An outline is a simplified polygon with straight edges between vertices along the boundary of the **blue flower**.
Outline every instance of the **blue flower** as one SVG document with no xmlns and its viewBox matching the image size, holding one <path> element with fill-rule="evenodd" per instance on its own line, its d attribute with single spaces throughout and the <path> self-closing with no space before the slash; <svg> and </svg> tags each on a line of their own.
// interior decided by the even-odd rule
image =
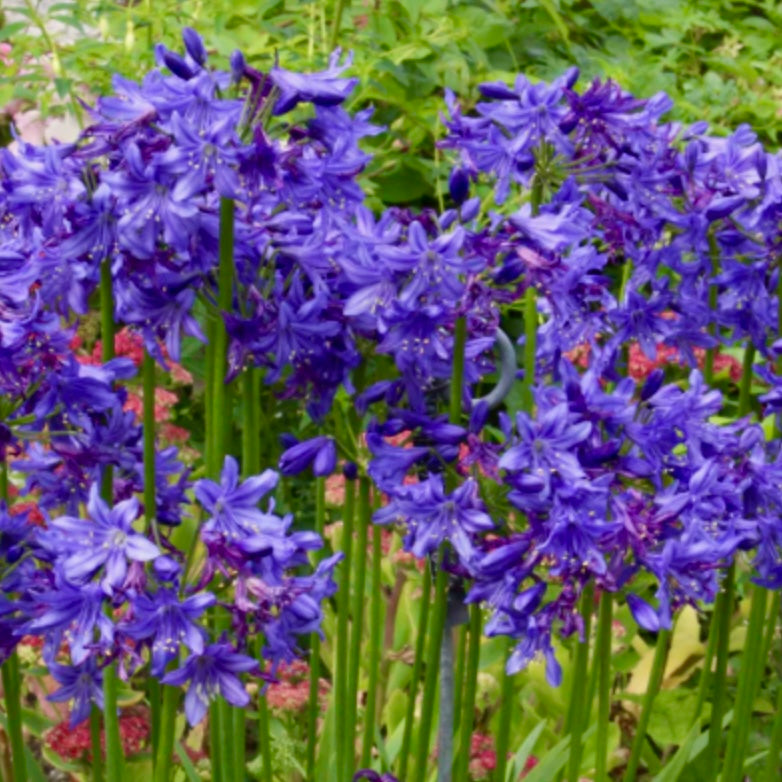
<svg viewBox="0 0 782 782">
<path fill-rule="evenodd" d="M 205 647 L 202 653 L 190 655 L 181 667 L 166 674 L 161 680 L 164 684 L 179 686 L 189 683 L 185 699 L 185 714 L 190 725 L 194 726 L 200 722 L 206 714 L 209 704 L 219 692 L 232 706 L 244 707 L 249 704 L 250 698 L 237 674 L 258 671 L 258 662 L 252 658 L 236 652 L 231 644 L 224 640 Z"/>
<path fill-rule="evenodd" d="M 139 504 L 135 498 L 124 501 L 111 508 L 100 498 L 97 485 L 93 484 L 90 490 L 87 508 L 89 519 L 84 519 L 65 516 L 51 521 L 50 530 L 54 533 L 52 543 L 62 547 L 62 566 L 65 577 L 76 584 L 86 581 L 103 568 L 100 585 L 108 595 L 122 587 L 127 574 L 129 561 L 149 562 L 161 554 L 157 546 L 144 536 L 135 532 L 132 526 L 139 514 Z M 45 539 L 52 533 L 46 532 L 41 536 Z"/>
</svg>

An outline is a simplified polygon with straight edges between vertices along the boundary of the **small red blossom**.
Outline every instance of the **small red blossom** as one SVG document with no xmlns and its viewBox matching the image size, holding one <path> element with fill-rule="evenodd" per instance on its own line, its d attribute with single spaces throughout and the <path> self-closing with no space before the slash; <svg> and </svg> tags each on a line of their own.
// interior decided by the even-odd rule
<svg viewBox="0 0 782 782">
<path fill-rule="evenodd" d="M 266 694 L 268 704 L 274 710 L 280 712 L 297 712 L 305 708 L 309 700 L 309 688 L 310 666 L 305 662 L 298 659 L 289 664 L 282 663 L 277 670 L 278 681 L 271 684 Z M 325 707 L 330 687 L 328 682 L 321 678 L 319 682 L 319 704 L 322 711 Z"/>
<path fill-rule="evenodd" d="M 62 758 L 71 760 L 84 759 L 91 763 L 92 755 L 89 721 L 85 720 L 73 729 L 69 728 L 69 718 L 48 730 L 44 738 L 46 745 Z M 121 714 L 119 721 L 119 730 L 125 756 L 137 755 L 146 747 L 150 734 L 150 725 L 146 716 L 138 712 Z M 105 734 L 101 732 L 101 744 L 105 757 Z"/>
</svg>

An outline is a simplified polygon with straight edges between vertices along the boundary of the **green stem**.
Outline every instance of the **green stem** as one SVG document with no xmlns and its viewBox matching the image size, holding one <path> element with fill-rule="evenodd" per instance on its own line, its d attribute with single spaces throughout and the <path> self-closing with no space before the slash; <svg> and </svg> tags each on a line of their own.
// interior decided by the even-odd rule
<svg viewBox="0 0 782 782">
<path fill-rule="evenodd" d="M 765 666 L 763 656 L 764 638 L 763 627 L 766 617 L 768 590 L 760 586 L 756 586 L 753 591 L 746 640 L 742 656 L 734 714 L 729 735 L 722 777 L 725 780 L 741 779 L 743 767 L 747 752 L 747 746 L 752 720 L 753 707 L 756 694 Z"/>
<path fill-rule="evenodd" d="M 449 420 L 453 423 L 460 423 L 462 410 L 462 397 L 464 378 L 466 334 L 466 320 L 463 316 L 456 320 L 454 332 L 453 361 L 451 376 L 449 412 Z"/>
<path fill-rule="evenodd" d="M 220 205 L 218 290 L 217 295 L 217 311 L 214 338 L 213 370 L 210 401 L 212 410 L 211 421 L 212 425 L 211 444 L 207 458 L 209 470 L 212 477 L 219 477 L 226 451 L 227 436 L 231 423 L 226 402 L 227 392 L 225 380 L 228 338 L 222 313 L 231 310 L 234 269 L 234 231 L 235 205 L 232 199 L 221 198 Z"/>
<path fill-rule="evenodd" d="M 589 682 L 588 665 L 594 597 L 594 581 L 589 581 L 585 587 L 581 599 L 581 615 L 583 619 L 583 642 L 579 639 L 576 648 L 572 682 L 569 694 L 569 705 L 565 723 L 565 734 L 571 735 L 568 769 L 568 782 L 578 782 L 583 746 L 582 740 L 591 709 L 591 699 L 586 698 Z"/>
<path fill-rule="evenodd" d="M 6 726 L 11 749 L 14 779 L 21 781 L 27 779 L 27 774 L 24 739 L 22 729 L 21 699 L 19 662 L 17 654 L 13 652 L 1 667 L 3 688 L 7 719 Z"/>
<path fill-rule="evenodd" d="M 101 740 L 102 714 L 98 708 L 93 702 L 89 716 L 92 758 L 91 763 L 91 776 L 92 782 L 102 782 L 104 778 L 103 769 L 103 749 Z"/>
<path fill-rule="evenodd" d="M 425 781 L 428 758 L 439 668 L 440 649 L 444 630 L 447 607 L 448 574 L 438 561 L 438 569 L 436 581 L 431 627 L 428 640 L 423 696 L 421 707 L 421 717 L 418 728 L 418 740 L 416 746 L 414 773 L 412 779 Z"/>
<path fill-rule="evenodd" d="M 729 640 L 731 619 L 733 611 L 735 571 L 735 563 L 731 563 L 723 583 L 723 587 L 716 602 L 713 620 L 717 622 L 716 635 L 716 669 L 712 678 L 713 683 L 712 694 L 712 706 L 709 730 L 709 738 L 704 779 L 707 782 L 716 779 L 717 769 L 723 732 L 722 727 L 727 674 L 727 665 L 729 654 Z"/>
<path fill-rule="evenodd" d="M 635 782 L 642 752 L 653 707 L 654 701 L 662 683 L 668 654 L 671 634 L 669 630 L 661 630 L 658 635 L 647 691 L 642 702 L 641 711 L 624 777 L 622 782 Z"/>
<path fill-rule="evenodd" d="M 402 744 L 398 776 L 400 780 L 407 780 L 407 773 L 408 761 L 411 754 L 411 740 L 418 686 L 423 666 L 423 660 L 425 652 L 425 643 L 427 639 L 430 608 L 431 578 L 431 570 L 428 563 L 424 570 L 422 582 L 416 646 L 412 674 L 410 682 Z"/>
<path fill-rule="evenodd" d="M 612 614 L 613 602 L 611 593 L 603 590 L 600 600 L 598 623 L 598 631 L 595 654 L 595 663 L 598 667 L 598 713 L 596 737 L 596 765 L 595 782 L 605 782 L 608 778 L 608 729 L 610 718 L 611 686 L 610 676 L 612 633 Z"/>
<path fill-rule="evenodd" d="M 104 726 L 106 753 L 106 782 L 121 782 L 123 770 L 122 744 L 120 738 L 117 699 L 117 675 L 115 663 L 111 663 L 103 668 Z M 100 305 L 102 352 L 102 362 L 107 362 L 115 356 L 114 338 L 115 334 L 114 307 L 110 261 L 104 258 L 100 267 Z M 102 494 L 105 501 L 111 506 L 114 498 L 113 487 L 113 469 L 111 465 L 105 465 L 102 477 Z"/>
<path fill-rule="evenodd" d="M 782 749 L 782 687 L 779 687 L 778 691 L 775 714 L 769 746 L 769 752 L 761 782 L 778 782 L 780 775 L 780 752 Z"/>
<path fill-rule="evenodd" d="M 337 47 L 341 25 L 341 21 L 344 9 L 344 0 L 337 0 L 333 18 L 330 42 L 330 50 L 332 51 Z"/>
<path fill-rule="evenodd" d="M 261 469 L 261 440 L 260 417 L 261 374 L 257 368 L 247 368 L 242 376 L 243 416 L 242 461 L 245 477 L 258 474 Z M 261 757 L 261 782 L 272 782 L 271 745 L 270 739 L 268 706 L 265 696 L 261 695 L 258 700 L 258 740 Z M 244 734 L 242 733 L 241 749 L 237 743 L 236 762 L 241 770 L 244 766 L 244 753 L 245 749 Z M 258 651 L 258 659 L 263 645 L 259 638 Z"/>
<path fill-rule="evenodd" d="M 470 753 L 470 747 L 475 717 L 475 706 L 481 639 L 481 628 L 482 620 L 481 609 L 479 605 L 474 604 L 470 606 L 469 641 L 467 656 L 465 678 L 465 690 L 461 708 L 460 723 L 459 752 L 454 776 L 455 782 L 467 782 Z"/>
<path fill-rule="evenodd" d="M 356 487 L 355 480 L 345 480 L 345 501 L 343 511 L 343 525 L 342 546 L 344 557 L 341 564 L 340 581 L 337 597 L 339 609 L 337 620 L 337 627 L 335 673 L 335 687 L 334 708 L 338 720 L 342 719 L 347 711 L 347 698 L 348 686 L 347 677 L 349 652 L 348 633 L 348 625 L 350 609 L 350 579 L 352 571 L 352 559 Z M 341 771 L 344 769 L 346 745 L 344 741 L 336 741 L 337 769 Z"/>
<path fill-rule="evenodd" d="M 719 245 L 714 231 L 709 232 L 709 245 L 711 261 L 711 267 L 712 277 L 716 277 L 720 271 L 720 262 Z M 706 352 L 704 364 L 704 379 L 708 385 L 712 385 L 714 377 L 714 365 L 715 349 L 710 347 Z M 712 280 L 710 284 L 708 293 L 709 309 L 711 313 L 716 313 L 718 298 L 718 291 L 717 286 Z M 708 333 L 713 337 L 716 332 L 716 324 L 712 321 L 708 327 Z"/>
<path fill-rule="evenodd" d="M 709 626 L 709 631 L 707 645 L 701 670 L 701 675 L 698 688 L 698 695 L 694 712 L 693 724 L 699 721 L 706 699 L 708 693 L 711 680 L 711 670 L 714 657 L 716 651 L 717 641 L 719 634 L 719 624 L 716 619 L 718 608 L 721 602 L 721 594 L 717 597 Z"/>
<path fill-rule="evenodd" d="M 181 694 L 180 688 L 163 685 L 162 710 L 160 720 L 161 730 L 154 759 L 154 771 L 153 778 L 154 782 L 169 782 L 172 756 L 174 751 L 176 718 Z"/>
<path fill-rule="evenodd" d="M 160 536 L 156 518 L 155 449 L 155 419 L 154 415 L 155 401 L 156 372 L 154 358 L 145 350 L 142 367 L 143 397 L 143 445 L 144 495 L 145 518 L 148 530 L 152 532 L 156 541 L 160 546 Z"/>
<path fill-rule="evenodd" d="M 501 706 L 496 744 L 496 755 L 497 761 L 493 779 L 497 782 L 505 782 L 507 758 L 510 735 L 510 729 L 514 697 L 513 676 L 508 673 L 504 665 L 500 688 L 501 695 L 500 700 Z M 506 662 L 510 656 L 516 644 L 516 638 L 508 637 L 503 658 Z"/>
<path fill-rule="evenodd" d="M 532 389 L 534 384 L 536 364 L 536 351 L 538 316 L 536 302 L 536 290 L 531 286 L 525 290 L 524 301 L 525 346 L 524 355 L 524 379 L 522 389 L 522 409 L 528 413 L 532 413 L 533 403 Z"/>
<path fill-rule="evenodd" d="M 101 329 L 102 359 L 103 363 L 110 361 L 115 355 L 114 338 L 115 333 L 114 312 L 114 305 L 110 264 L 108 259 L 103 259 L 100 268 L 100 307 Z M 111 506 L 113 502 L 113 469 L 112 465 L 106 465 L 103 470 L 102 476 L 101 493 L 104 500 Z"/>
<path fill-rule="evenodd" d="M 310 678 L 307 729 L 306 765 L 307 773 L 307 779 L 313 779 L 314 777 L 317 736 L 317 722 L 319 710 L 320 652 L 320 638 L 317 632 L 312 634 L 310 662 Z M 315 481 L 315 531 L 322 536 L 325 522 L 325 478 L 317 477 Z"/>
<path fill-rule="evenodd" d="M 347 689 L 344 769 L 343 778 L 347 779 L 351 778 L 355 756 L 355 735 L 357 716 L 362 634 L 363 632 L 368 529 L 371 515 L 370 498 L 370 483 L 367 477 L 362 476 L 359 481 L 358 516 L 358 531 L 354 561 L 355 572 L 353 598 L 351 613 L 352 621 L 348 666 L 348 685 Z"/>
<path fill-rule="evenodd" d="M 742 369 L 742 376 L 740 384 L 740 391 L 738 407 L 738 417 L 746 416 L 751 410 L 751 396 L 750 392 L 753 375 L 753 365 L 755 357 L 755 346 L 749 342 L 745 348 Z"/>
<path fill-rule="evenodd" d="M 113 663 L 103 668 L 104 718 L 106 753 L 106 776 L 107 782 L 122 782 L 123 776 L 123 759 L 119 728 L 118 705 L 117 706 L 118 680 L 115 664 Z"/>
<path fill-rule="evenodd" d="M 367 703 L 365 713 L 361 767 L 369 768 L 375 727 L 377 723 L 377 709 L 378 679 L 380 668 L 381 649 L 380 644 L 383 618 L 382 613 L 383 600 L 382 587 L 382 529 L 377 525 L 373 529 L 372 552 L 372 572 L 370 612 L 370 639 L 369 643 Z"/>
</svg>

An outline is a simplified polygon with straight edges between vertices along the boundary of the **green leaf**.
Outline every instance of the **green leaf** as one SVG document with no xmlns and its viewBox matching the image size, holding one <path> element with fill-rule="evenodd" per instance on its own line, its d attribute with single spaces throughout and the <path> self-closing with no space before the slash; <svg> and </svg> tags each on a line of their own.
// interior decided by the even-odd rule
<svg viewBox="0 0 782 782">
<path fill-rule="evenodd" d="M 546 722 L 539 722 L 530 734 L 528 734 L 524 741 L 515 754 L 511 762 L 508 766 L 506 776 L 506 782 L 510 782 L 518 779 L 538 739 L 546 727 Z"/>
<path fill-rule="evenodd" d="M 201 782 L 201 779 L 187 752 L 180 741 L 175 742 L 175 751 L 180 761 L 185 773 L 188 782 Z"/>
</svg>

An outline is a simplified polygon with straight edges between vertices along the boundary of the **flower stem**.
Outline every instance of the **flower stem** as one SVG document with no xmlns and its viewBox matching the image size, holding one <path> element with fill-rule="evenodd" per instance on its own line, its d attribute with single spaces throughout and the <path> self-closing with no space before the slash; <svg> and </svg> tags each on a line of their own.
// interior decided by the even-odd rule
<svg viewBox="0 0 782 782">
<path fill-rule="evenodd" d="M 242 377 L 243 425 L 242 450 L 242 461 L 245 477 L 258 474 L 261 469 L 260 397 L 261 393 L 261 374 L 257 368 L 247 368 Z M 261 758 L 261 782 L 272 782 L 271 743 L 270 739 L 268 705 L 265 695 L 260 695 L 258 699 L 258 741 Z M 242 734 L 242 746 L 236 756 L 241 770 L 244 766 L 244 734 Z M 260 659 L 260 651 L 263 645 L 259 638 L 258 650 Z"/>
<path fill-rule="evenodd" d="M 117 699 L 117 679 L 116 664 L 112 662 L 103 668 L 104 725 L 106 752 L 106 782 L 121 782 L 123 770 L 122 744 L 120 738 Z M 104 258 L 100 267 L 100 297 L 102 360 L 105 364 L 115 356 L 114 341 L 115 332 L 114 313 L 114 305 L 110 261 Z M 102 494 L 105 501 L 111 506 L 114 500 L 113 483 L 113 469 L 111 465 L 105 465 L 102 477 Z"/>
<path fill-rule="evenodd" d="M 594 581 L 589 581 L 584 588 L 581 598 L 581 615 L 583 619 L 583 641 L 579 640 L 576 648 L 572 682 L 569 694 L 569 705 L 565 723 L 565 733 L 571 736 L 567 777 L 570 782 L 578 782 L 583 748 L 582 737 L 587 725 L 592 703 L 587 694 L 589 680 L 588 671 L 588 663 L 591 633 L 591 627 L 594 599 Z"/>
<path fill-rule="evenodd" d="M 347 681 L 348 659 L 348 624 L 350 608 L 350 579 L 352 567 L 353 532 L 354 526 L 356 487 L 356 481 L 345 479 L 345 500 L 343 510 L 343 525 L 342 546 L 344 557 L 341 567 L 339 589 L 337 595 L 339 609 L 337 619 L 336 657 L 335 664 L 334 710 L 339 720 L 346 714 L 348 685 Z M 344 769 L 346 745 L 346 741 L 337 741 L 337 767 L 340 771 Z"/>
<path fill-rule="evenodd" d="M 779 774 L 780 750 L 782 750 L 782 686 L 778 690 L 775 714 L 769 746 L 769 752 L 762 778 L 762 782 L 778 782 L 779 778 Z"/>
<path fill-rule="evenodd" d="M 652 667 L 647 690 L 641 707 L 641 711 L 624 777 L 622 782 L 635 782 L 640 759 L 646 736 L 655 698 L 661 686 L 668 654 L 671 634 L 669 630 L 663 630 L 658 633 Z"/>
<path fill-rule="evenodd" d="M 421 589 L 420 608 L 415 654 L 408 698 L 399 768 L 398 776 L 401 781 L 407 779 L 407 770 L 410 754 L 413 724 L 418 685 L 421 675 L 425 650 L 425 643 L 427 636 L 430 610 L 431 576 L 431 569 L 427 566 L 424 570 Z"/>
<path fill-rule="evenodd" d="M 93 703 L 91 707 L 89 720 L 90 724 L 91 750 L 92 754 L 91 767 L 91 776 L 92 782 L 102 782 L 104 778 L 103 767 L 101 734 L 102 722 L 102 714 L 98 707 Z"/>
<path fill-rule="evenodd" d="M 474 725 L 478 670 L 480 654 L 482 617 L 480 605 L 474 604 L 470 606 L 469 641 L 467 654 L 464 693 L 461 709 L 459 746 L 455 776 L 456 782 L 467 782 L 471 740 Z"/>
<path fill-rule="evenodd" d="M 418 738 L 416 746 L 413 780 L 426 780 L 426 772 L 438 676 L 440 651 L 447 610 L 447 598 L 448 574 L 441 562 L 437 562 L 438 570 L 435 585 L 431 626 L 428 640 L 421 717 L 418 727 Z"/>
<path fill-rule="evenodd" d="M 160 719 L 160 730 L 154 760 L 154 782 L 169 782 L 171 763 L 175 739 L 175 724 L 181 692 L 178 687 L 163 685 L 162 709 Z"/>
<path fill-rule="evenodd" d="M 607 591 L 601 593 L 598 621 L 598 632 L 595 653 L 595 663 L 598 667 L 598 714 L 596 736 L 596 769 L 595 778 L 596 782 L 605 782 L 608 778 L 608 729 L 610 717 L 611 683 L 610 678 L 612 630 L 612 613 L 613 601 L 611 593 Z"/>
<path fill-rule="evenodd" d="M 320 637 L 316 631 L 311 637 L 310 674 L 307 731 L 306 766 L 308 779 L 314 779 L 315 761 L 315 754 L 317 739 L 317 724 L 319 700 L 320 660 Z M 315 531 L 322 536 L 325 522 L 325 478 L 317 477 L 315 481 Z"/>
<path fill-rule="evenodd" d="M 766 617 L 768 590 L 760 586 L 756 586 L 753 591 L 746 640 L 742 656 L 734 714 L 731 725 L 722 776 L 724 780 L 741 779 L 746 752 L 752 720 L 753 706 L 757 690 L 765 665 L 763 657 L 764 638 L 763 627 Z"/>
<path fill-rule="evenodd" d="M 22 725 L 19 660 L 15 650 L 1 666 L 3 690 L 7 717 L 7 730 L 10 743 L 14 778 L 21 781 L 27 779 L 27 773 Z"/>
<path fill-rule="evenodd" d="M 118 680 L 115 663 L 113 663 L 103 668 L 104 719 L 106 751 L 106 776 L 107 782 L 122 782 L 123 776 L 123 764 L 122 747 L 120 739 L 117 698 L 118 688 Z"/>
<path fill-rule="evenodd" d="M 711 268 L 712 276 L 715 277 L 720 273 L 720 250 L 714 230 L 709 233 L 709 245 L 711 261 Z M 714 365 L 715 349 L 710 346 L 706 351 L 704 363 L 704 378 L 707 384 L 712 385 L 714 377 Z M 709 287 L 708 295 L 709 311 L 715 315 L 718 301 L 718 292 L 717 285 L 712 281 Z M 716 331 L 716 325 L 713 319 L 708 326 L 708 333 L 713 337 Z"/>
<path fill-rule="evenodd" d="M 730 624 L 733 611 L 735 571 L 735 563 L 730 564 L 722 588 L 716 602 L 713 620 L 717 625 L 714 631 L 716 635 L 715 645 L 716 669 L 712 678 L 712 705 L 709 732 L 709 737 L 704 778 L 707 782 L 716 779 L 717 767 L 722 739 L 722 729 L 729 649 Z"/>
<path fill-rule="evenodd" d="M 460 729 L 465 685 L 465 671 L 467 652 L 468 631 L 466 625 L 459 626 L 457 645 L 455 678 L 456 686 L 454 696 L 454 731 L 459 733 Z M 458 780 L 458 772 L 454 777 Z"/>
<path fill-rule="evenodd" d="M 368 768 L 371 760 L 371 752 L 377 719 L 377 708 L 378 680 L 381 663 L 381 650 L 380 643 L 383 624 L 382 605 L 382 529 L 376 525 L 373 529 L 372 550 L 372 570 L 370 616 L 370 632 L 368 670 L 369 675 L 365 715 L 361 764 L 362 768 Z"/>
<path fill-rule="evenodd" d="M 153 533 L 156 543 L 160 546 L 160 538 L 156 515 L 155 453 L 155 397 L 156 371 L 154 358 L 145 350 L 142 365 L 143 399 L 143 459 L 144 481 L 144 504 L 147 529 Z"/>
<path fill-rule="evenodd" d="M 344 0 L 337 0 L 332 23 L 331 35 L 329 44 L 330 51 L 333 51 L 337 47 L 338 43 L 342 17 L 344 9 Z"/>
<path fill-rule="evenodd" d="M 362 476 L 359 481 L 358 512 L 358 531 L 354 563 L 355 569 L 353 599 L 351 612 L 352 622 L 348 663 L 348 683 L 346 696 L 345 765 L 342 777 L 346 779 L 350 778 L 355 758 L 355 732 L 356 726 L 361 644 L 363 632 L 368 530 L 371 515 L 369 478 Z"/>
</svg>

